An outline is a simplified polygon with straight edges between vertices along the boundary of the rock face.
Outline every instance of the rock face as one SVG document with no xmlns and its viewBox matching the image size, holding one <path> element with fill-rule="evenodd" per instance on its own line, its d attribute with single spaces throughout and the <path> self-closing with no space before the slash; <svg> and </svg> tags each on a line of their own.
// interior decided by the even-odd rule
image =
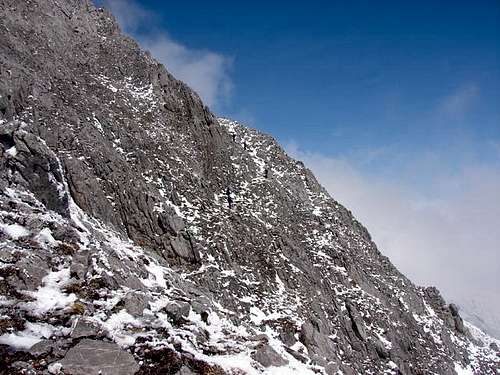
<svg viewBox="0 0 500 375">
<path fill-rule="evenodd" d="M 459 371 L 495 375 L 499 364 L 497 344 L 463 322 L 455 306 L 448 306 L 435 288 L 419 288 L 404 277 L 376 247 L 365 228 L 346 209 L 329 196 L 303 164 L 291 159 L 272 138 L 227 119 L 217 119 L 190 88 L 176 79 L 130 39 L 122 35 L 112 15 L 84 0 L 0 0 L 0 253 L 0 373 L 35 373 L 190 374 L 259 373 L 273 371 L 285 374 L 366 374 L 453 374 Z"/>
</svg>

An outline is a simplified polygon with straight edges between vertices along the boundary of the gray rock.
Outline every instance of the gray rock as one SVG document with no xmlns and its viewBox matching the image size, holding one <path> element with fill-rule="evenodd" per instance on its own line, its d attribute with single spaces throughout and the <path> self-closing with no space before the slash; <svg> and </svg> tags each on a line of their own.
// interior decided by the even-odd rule
<svg viewBox="0 0 500 375">
<path fill-rule="evenodd" d="M 452 315 L 455 316 L 459 316 L 459 310 L 458 306 L 452 303 L 450 305 L 449 303 L 449 308 Z"/>
<path fill-rule="evenodd" d="M 166 305 L 163 309 L 169 316 L 173 321 L 174 323 L 178 324 L 183 322 L 184 319 L 188 317 L 191 307 L 188 303 L 182 302 L 173 302 Z"/>
<path fill-rule="evenodd" d="M 280 356 L 271 346 L 266 344 L 267 345 L 263 345 L 252 354 L 252 358 L 263 366 L 265 367 L 269 367 L 273 366 L 278 367 L 288 364 L 288 361 Z"/>
<path fill-rule="evenodd" d="M 19 260 L 16 264 L 18 268 L 23 270 L 23 272 L 18 273 L 17 277 L 12 281 L 15 283 L 22 283 L 27 290 L 36 290 L 41 283 L 43 278 L 49 273 L 50 269 L 47 263 L 42 259 L 38 255 L 33 257 L 24 257 Z"/>
<path fill-rule="evenodd" d="M 400 360 L 401 361 L 396 361 L 396 363 L 398 367 L 398 374 L 401 375 L 413 375 L 414 373 L 412 369 L 406 361 L 402 361 Z"/>
<path fill-rule="evenodd" d="M 50 355 L 57 357 L 63 356 L 68 348 L 71 344 L 71 340 L 63 339 L 56 340 L 43 340 L 33 345 L 29 350 L 30 354 L 35 357 L 44 357 Z"/>
<path fill-rule="evenodd" d="M 342 372 L 342 374 L 349 375 L 356 375 L 356 373 L 353 369 L 353 368 L 348 365 L 342 365 L 341 364 L 340 369 Z"/>
<path fill-rule="evenodd" d="M 190 304 L 193 311 L 201 315 L 203 314 L 207 314 L 211 311 L 210 302 L 206 297 L 199 297 L 198 299 L 192 300 Z"/>
<path fill-rule="evenodd" d="M 65 373 L 69 373 L 73 375 L 133 375 L 140 368 L 131 354 L 123 350 L 117 345 L 113 343 L 88 339 L 84 339 L 78 344 L 69 350 L 65 356 L 60 362 Z"/>
<path fill-rule="evenodd" d="M 195 375 L 195 374 L 190 368 L 186 366 L 182 366 L 180 370 L 175 374 L 178 375 Z"/>
<path fill-rule="evenodd" d="M 0 249 L 0 262 L 1 262 L 5 264 L 10 263 L 15 263 L 18 259 L 14 253 L 12 249 L 8 249 L 7 247 Z"/>
<path fill-rule="evenodd" d="M 340 368 L 340 364 L 339 363 L 329 362 L 325 367 L 325 371 L 327 375 L 337 375 Z"/>
<path fill-rule="evenodd" d="M 308 361 L 308 357 L 305 356 L 305 355 L 298 352 L 288 347 L 284 347 L 285 350 L 296 359 L 301 362 L 303 363 L 307 363 Z"/>
<path fill-rule="evenodd" d="M 256 334 L 258 335 L 253 335 L 249 337 L 249 340 L 252 341 L 260 342 L 264 343 L 268 343 L 269 339 L 267 335 L 265 334 Z"/>
<path fill-rule="evenodd" d="M 170 240 L 171 247 L 173 251 L 177 256 L 190 262 L 195 262 L 199 261 L 199 254 L 197 250 L 193 246 L 190 240 L 185 238 L 184 236 L 180 235 Z"/>
<path fill-rule="evenodd" d="M 457 316 L 455 316 L 454 319 L 455 329 L 460 333 L 464 334 L 468 331 L 467 330 L 464 325 L 463 320 L 459 315 Z"/>
<path fill-rule="evenodd" d="M 163 212 L 158 215 L 158 222 L 161 229 L 165 232 L 169 233 L 174 236 L 180 233 L 185 227 L 184 221 L 171 210 L 167 212 Z"/>
<path fill-rule="evenodd" d="M 102 332 L 99 326 L 98 326 L 93 322 L 83 317 L 79 317 L 74 324 L 74 328 L 72 330 L 70 335 L 72 339 L 76 339 L 84 337 L 95 337 L 101 334 Z"/>
<path fill-rule="evenodd" d="M 385 359 L 389 358 L 390 355 L 388 350 L 387 349 L 381 341 L 377 339 L 374 339 L 373 341 L 373 345 L 375 349 L 376 352 L 381 359 Z"/>
<path fill-rule="evenodd" d="M 199 329 L 196 335 L 196 340 L 197 342 L 202 344 L 206 344 L 210 338 L 210 336 L 209 332 L 204 329 Z"/>
<path fill-rule="evenodd" d="M 467 330 L 464 325 L 463 320 L 460 315 L 458 306 L 452 303 L 448 306 L 452 317 L 451 320 L 452 321 L 451 326 L 455 328 L 459 333 L 464 334 L 468 331 Z"/>
<path fill-rule="evenodd" d="M 72 257 L 72 262 L 70 267 L 70 271 L 71 275 L 78 279 L 83 280 L 89 268 L 89 251 L 80 251 Z"/>
<path fill-rule="evenodd" d="M 128 313 L 132 314 L 131 315 L 139 317 L 143 315 L 144 309 L 149 308 L 149 298 L 145 294 L 141 293 L 133 292 L 129 292 L 124 296 L 123 300 L 124 306 Z"/>
<path fill-rule="evenodd" d="M 0 127 L 0 136 L 4 139 L 9 139 L 17 149 L 17 153 L 12 164 L 12 168 L 16 170 L 27 184 L 27 186 L 35 195 L 47 208 L 55 211 L 65 216 L 69 216 L 68 199 L 67 194 L 60 193 L 60 190 L 63 185 L 63 177 L 61 169 L 56 156 L 45 144 L 41 143 L 35 135 L 25 132 L 19 130 L 19 124 L 16 131 L 12 131 L 6 127 Z"/>
<path fill-rule="evenodd" d="M 350 318 L 352 322 L 353 329 L 358 338 L 363 341 L 366 340 L 367 336 L 364 324 L 362 319 L 357 309 L 352 303 L 348 302 L 347 301 L 346 305 Z"/>
<path fill-rule="evenodd" d="M 289 346 L 293 346 L 297 341 L 296 337 L 295 336 L 296 332 L 295 331 L 295 327 L 285 326 L 280 329 L 279 336 L 280 340 L 286 345 Z"/>
<path fill-rule="evenodd" d="M 316 356 L 316 362 L 327 363 L 329 359 L 336 358 L 336 352 L 334 344 L 329 337 L 330 333 L 324 321 L 317 321 L 312 319 L 307 321 L 302 325 L 299 336 L 300 341 L 304 344 L 310 353 Z"/>
<path fill-rule="evenodd" d="M 22 374 L 26 373 L 32 375 L 30 374 L 35 374 L 35 370 L 31 364 L 25 361 L 17 361 L 12 364 L 12 368 L 18 373 L 22 373 Z"/>
</svg>

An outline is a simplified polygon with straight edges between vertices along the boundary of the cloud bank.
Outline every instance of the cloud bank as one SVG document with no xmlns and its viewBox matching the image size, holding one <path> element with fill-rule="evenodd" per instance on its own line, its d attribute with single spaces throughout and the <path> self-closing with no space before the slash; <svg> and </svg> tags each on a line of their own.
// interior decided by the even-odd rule
<svg viewBox="0 0 500 375">
<path fill-rule="evenodd" d="M 142 47 L 150 51 L 152 55 L 162 63 L 177 78 L 183 81 L 199 94 L 206 105 L 215 110 L 223 106 L 229 99 L 233 86 L 230 75 L 232 59 L 219 53 L 206 50 L 193 49 L 173 40 L 166 31 L 160 28 L 150 29 L 151 25 L 157 24 L 155 15 L 132 0 L 104 0 L 103 5 L 112 11 L 124 32 L 134 36 Z"/>
</svg>

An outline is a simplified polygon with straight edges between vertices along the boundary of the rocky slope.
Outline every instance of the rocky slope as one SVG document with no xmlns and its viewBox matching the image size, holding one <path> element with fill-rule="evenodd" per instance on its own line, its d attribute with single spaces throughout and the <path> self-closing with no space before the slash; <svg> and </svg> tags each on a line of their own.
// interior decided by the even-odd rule
<svg viewBox="0 0 500 375">
<path fill-rule="evenodd" d="M 0 303 L 0 372 L 32 374 L 362 374 L 497 374 L 499 363 L 498 343 L 462 321 L 455 306 L 446 304 L 436 289 L 415 287 L 380 253 L 364 227 L 343 207 L 328 195 L 302 163 L 290 159 L 272 138 L 227 119 L 216 119 L 193 92 L 120 32 L 111 14 L 85 0 L 0 0 Z"/>
<path fill-rule="evenodd" d="M 478 299 L 471 298 L 471 299 L 460 304 L 460 313 L 463 318 L 491 336 L 497 339 L 500 339 L 500 316 L 495 314 L 492 310 L 485 305 L 484 301 L 488 301 L 488 298 L 496 299 L 496 295 L 492 295 L 487 298 Z"/>
</svg>

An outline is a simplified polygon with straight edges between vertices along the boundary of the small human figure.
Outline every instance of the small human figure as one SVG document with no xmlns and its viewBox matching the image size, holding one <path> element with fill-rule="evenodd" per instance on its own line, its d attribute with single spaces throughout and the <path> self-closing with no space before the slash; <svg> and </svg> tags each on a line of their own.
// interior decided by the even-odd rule
<svg viewBox="0 0 500 375">
<path fill-rule="evenodd" d="M 268 168 L 265 168 L 264 173 L 264 178 L 267 179 L 269 174 L 269 172 Z"/>
<path fill-rule="evenodd" d="M 226 192 L 227 198 L 229 209 L 232 209 L 233 201 L 231 194 L 230 188 L 228 187 L 227 186 Z"/>
<path fill-rule="evenodd" d="M 245 151 L 247 147 L 247 146 L 246 142 L 247 141 L 243 142 L 243 147 Z"/>
<path fill-rule="evenodd" d="M 236 134 L 234 133 L 233 132 L 232 137 L 233 142 L 237 141 L 236 140 Z"/>
</svg>

